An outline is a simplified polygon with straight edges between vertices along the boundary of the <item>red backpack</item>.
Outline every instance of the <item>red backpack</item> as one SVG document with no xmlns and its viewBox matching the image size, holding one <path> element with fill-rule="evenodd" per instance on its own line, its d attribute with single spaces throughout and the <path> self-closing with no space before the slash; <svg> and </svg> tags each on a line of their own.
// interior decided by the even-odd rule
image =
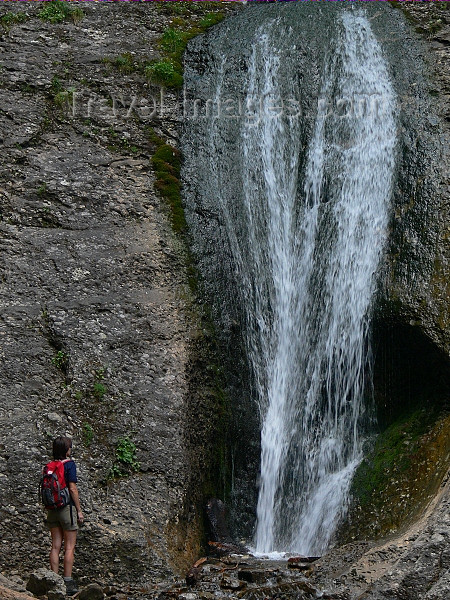
<svg viewBox="0 0 450 600">
<path fill-rule="evenodd" d="M 40 497 L 46 509 L 57 509 L 62 508 L 68 504 L 70 500 L 70 494 L 69 489 L 66 484 L 64 473 L 64 464 L 71 459 L 55 460 L 48 463 L 44 466 L 40 486 Z"/>
</svg>

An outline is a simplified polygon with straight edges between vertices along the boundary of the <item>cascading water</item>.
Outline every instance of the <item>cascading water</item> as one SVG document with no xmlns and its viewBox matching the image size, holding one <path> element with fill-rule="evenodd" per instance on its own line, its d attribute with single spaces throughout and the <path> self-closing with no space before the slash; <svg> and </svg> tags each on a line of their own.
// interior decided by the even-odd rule
<svg viewBox="0 0 450 600">
<path fill-rule="evenodd" d="M 255 545 L 258 552 L 291 551 L 318 555 L 326 549 L 345 510 L 352 476 L 362 457 L 362 428 L 369 356 L 368 334 L 371 304 L 375 289 L 375 275 L 387 236 L 388 214 L 394 168 L 395 124 L 395 98 L 379 45 L 364 13 L 342 12 L 325 68 L 316 119 L 305 160 L 302 164 L 302 123 L 297 113 L 286 110 L 274 111 L 277 98 L 298 93 L 295 77 L 286 78 L 286 59 L 280 49 L 280 18 L 267 21 L 256 31 L 248 64 L 245 114 L 238 129 L 239 191 L 226 189 L 226 167 L 221 166 L 219 144 L 221 121 L 217 114 L 210 117 L 207 129 L 209 176 L 233 258 L 236 278 L 246 319 L 246 341 L 261 417 L 261 468 Z M 224 59 L 220 64 L 214 102 L 217 106 L 226 84 Z"/>
<path fill-rule="evenodd" d="M 272 141 L 276 134 L 283 135 L 274 122 L 265 120 L 260 127 L 264 129 L 262 157 L 265 162 L 265 214 L 269 215 L 264 234 L 270 269 L 258 270 L 252 267 L 257 294 L 265 295 L 269 288 L 272 310 L 270 324 L 265 322 L 267 311 L 259 315 L 261 302 L 256 305 L 257 322 L 264 324 L 253 329 L 253 335 L 263 339 L 251 344 L 252 350 L 267 348 L 264 360 L 266 387 L 260 390 L 263 419 L 262 435 L 261 483 L 257 512 L 256 548 L 263 552 L 285 549 L 318 554 L 325 550 L 345 507 L 351 477 L 362 456 L 360 429 L 368 354 L 369 309 L 374 291 L 374 276 L 385 240 L 394 161 L 395 125 L 393 115 L 394 97 L 379 46 L 365 17 L 344 13 L 341 34 L 326 69 L 315 129 L 308 156 L 303 193 L 303 208 L 295 215 L 296 183 L 295 159 L 286 160 L 285 155 L 293 146 L 285 135 L 283 152 L 275 152 Z M 253 127 L 243 138 L 247 156 L 256 155 L 262 134 Z M 244 179 L 248 204 L 254 206 L 248 181 Z M 256 369 L 261 368 L 261 361 L 252 360 Z M 250 73 L 264 71 L 260 64 Z M 255 93 L 250 82 L 249 94 Z M 271 79 L 277 78 L 272 68 Z M 280 176 L 271 176 L 276 169 Z"/>
</svg>

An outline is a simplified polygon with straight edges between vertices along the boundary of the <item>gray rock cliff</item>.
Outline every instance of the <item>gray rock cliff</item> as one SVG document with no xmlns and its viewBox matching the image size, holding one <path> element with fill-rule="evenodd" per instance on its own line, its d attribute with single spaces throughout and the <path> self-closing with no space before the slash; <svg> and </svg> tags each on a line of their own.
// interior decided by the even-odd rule
<svg viewBox="0 0 450 600">
<path fill-rule="evenodd" d="M 151 161 L 155 136 L 176 146 L 179 111 L 178 94 L 149 83 L 140 65 L 158 57 L 158 41 L 174 14 L 153 3 L 71 3 L 84 11 L 84 17 L 53 23 L 39 18 L 43 3 L 2 3 L 0 14 L 0 134 L 2 149 L 0 160 L 0 311 L 0 568 L 6 575 L 20 565 L 22 576 L 48 561 L 49 540 L 38 499 L 39 473 L 50 454 L 52 438 L 62 433 L 73 437 L 81 500 L 87 522 L 80 531 L 76 559 L 76 575 L 143 584 L 184 570 L 198 554 L 201 534 L 199 506 L 191 480 L 201 489 L 205 433 L 213 419 L 205 405 L 200 413 L 195 406 L 203 383 L 195 380 L 198 343 L 204 337 L 199 310 L 188 284 L 185 246 L 172 230 L 165 201 L 157 194 Z M 122 442 L 132 454 L 128 476 L 116 476 L 127 467 L 118 445 Z M 124 69 L 122 59 L 135 65 Z"/>
</svg>

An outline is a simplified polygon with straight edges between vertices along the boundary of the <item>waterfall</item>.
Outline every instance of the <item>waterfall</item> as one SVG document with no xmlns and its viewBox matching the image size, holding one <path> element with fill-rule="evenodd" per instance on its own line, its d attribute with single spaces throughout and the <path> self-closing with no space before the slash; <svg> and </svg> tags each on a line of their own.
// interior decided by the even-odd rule
<svg viewBox="0 0 450 600">
<path fill-rule="evenodd" d="M 274 110 L 282 97 L 298 95 L 298 78 L 290 70 L 280 42 L 287 28 L 281 17 L 267 20 L 256 29 L 249 57 L 243 116 L 232 133 L 224 134 L 218 113 L 209 117 L 206 133 L 209 171 L 205 194 L 215 198 L 232 255 L 240 303 L 245 314 L 247 351 L 261 420 L 261 466 L 255 544 L 257 552 L 287 551 L 319 555 L 327 548 L 346 509 L 352 476 L 362 457 L 364 415 L 370 394 L 370 356 L 369 331 L 376 274 L 387 235 L 396 136 L 395 97 L 381 49 L 363 11 L 340 11 L 325 66 L 316 117 L 306 151 L 302 120 L 293 110 Z M 229 135 L 238 136 L 235 181 L 227 187 L 227 167 L 221 163 L 220 145 Z M 214 96 L 216 106 L 226 86 L 226 61 L 221 59 Z"/>
<path fill-rule="evenodd" d="M 260 208 L 266 218 L 262 234 L 266 256 L 251 264 L 257 300 L 250 309 L 256 317 L 250 342 L 252 361 L 259 382 L 263 423 L 261 437 L 261 483 L 257 511 L 256 547 L 258 551 L 290 550 L 310 554 L 320 554 L 325 550 L 345 509 L 351 478 L 362 457 L 361 423 L 368 362 L 368 330 L 375 275 L 386 235 L 394 162 L 395 124 L 393 115 L 394 96 L 380 48 L 364 16 L 344 12 L 339 39 L 327 63 L 313 138 L 310 144 L 304 180 L 301 208 L 296 212 L 296 160 L 289 153 L 293 148 L 291 141 L 273 121 L 267 121 L 243 134 L 245 156 L 258 155 L 264 164 L 263 199 L 265 206 Z M 255 73 L 266 72 L 268 63 L 274 63 L 273 56 L 260 65 L 256 48 L 250 75 L 249 94 L 253 94 Z M 271 64 L 263 85 L 276 85 L 276 65 Z M 249 177 L 244 177 L 246 203 L 254 207 Z M 270 297 L 271 313 L 259 297 Z M 263 360 L 255 355 L 264 348 Z M 262 36 L 259 45 L 266 46 L 267 40 Z"/>
</svg>

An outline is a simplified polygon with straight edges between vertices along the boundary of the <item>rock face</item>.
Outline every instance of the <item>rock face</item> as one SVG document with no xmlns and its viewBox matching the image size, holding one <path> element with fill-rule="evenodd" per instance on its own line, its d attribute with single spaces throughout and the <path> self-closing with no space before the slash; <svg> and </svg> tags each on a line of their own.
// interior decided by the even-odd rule
<svg viewBox="0 0 450 600">
<path fill-rule="evenodd" d="M 167 206 L 155 191 L 151 162 L 154 134 L 175 145 L 179 115 L 178 95 L 150 84 L 142 71 L 144 62 L 158 57 L 157 41 L 172 19 L 172 12 L 158 3 L 80 3 L 84 18 L 53 23 L 39 19 L 42 3 L 2 3 L 0 10 L 0 136 L 3 146 L 0 162 L 0 297 L 1 301 L 0 422 L 0 567 L 6 574 L 20 564 L 24 573 L 48 562 L 49 542 L 37 493 L 41 467 L 49 459 L 52 438 L 63 433 L 74 438 L 74 458 L 78 467 L 80 497 L 86 520 L 78 539 L 75 575 L 141 583 L 177 572 L 195 560 L 200 541 L 198 494 L 206 467 L 202 458 L 212 416 L 207 403 L 198 411 L 199 396 L 208 397 L 197 378 L 198 344 L 206 348 L 198 309 L 188 286 L 185 249 L 170 227 Z"/>
<path fill-rule="evenodd" d="M 394 3 L 402 7 L 415 34 L 414 39 L 425 38 L 426 42 L 421 44 L 422 55 L 429 67 L 428 96 L 434 100 L 433 114 L 426 116 L 427 126 L 418 130 L 416 139 L 406 139 L 402 149 L 407 158 L 412 156 L 411 147 L 415 145 L 415 153 L 419 160 L 426 149 L 427 137 L 431 134 L 437 143 L 432 162 L 428 162 L 427 169 L 416 169 L 419 163 L 407 165 L 406 161 L 399 185 L 404 200 L 398 202 L 393 228 L 390 272 L 389 297 L 396 302 L 400 316 L 411 326 L 422 330 L 427 337 L 448 356 L 450 355 L 449 286 L 450 259 L 448 242 L 449 228 L 449 119 L 448 99 L 450 91 L 449 19 L 444 5 L 428 6 L 415 5 L 404 7 L 399 3 Z M 405 182 L 410 177 L 410 184 Z"/>
<path fill-rule="evenodd" d="M 422 416 L 429 412 L 448 416 L 450 357 L 449 299 L 450 263 L 448 236 L 450 219 L 449 210 L 449 123 L 448 104 L 450 76 L 450 53 L 448 45 L 448 30 L 449 20 L 443 5 L 424 6 L 420 3 L 397 4 L 405 11 L 411 34 L 411 44 L 417 44 L 428 66 L 429 80 L 428 94 L 434 99 L 434 114 L 427 116 L 429 128 L 418 128 L 416 139 L 403 139 L 404 160 L 396 195 L 396 204 L 383 298 L 380 302 L 378 341 L 378 362 L 375 366 L 375 387 L 383 379 L 385 387 L 384 395 L 379 389 L 377 398 L 380 406 L 391 397 L 399 402 L 397 407 L 385 407 L 384 424 L 398 417 L 400 412 L 420 408 Z M 331 553 L 320 562 L 315 576 L 327 587 L 350 597 L 371 600 L 432 600 L 450 595 L 448 572 L 450 565 L 449 551 L 450 527 L 449 517 L 450 491 L 448 470 L 450 463 L 447 432 L 445 448 L 435 458 L 436 473 L 442 464 L 440 484 L 435 488 L 429 473 L 421 473 L 422 478 L 428 478 L 430 491 L 435 494 L 428 506 L 408 527 L 379 544 L 351 544 Z M 433 128 L 436 151 L 424 170 L 419 164 Z M 401 488 L 397 480 L 397 497 L 391 500 L 400 504 L 406 500 L 400 497 Z M 409 452 L 408 460 L 418 463 L 422 457 Z M 415 165 L 406 160 L 415 153 L 417 158 Z M 404 513 L 406 518 L 409 508 L 406 501 Z M 392 350 L 384 352 L 389 343 Z M 425 491 L 424 501 L 430 500 Z"/>
</svg>

